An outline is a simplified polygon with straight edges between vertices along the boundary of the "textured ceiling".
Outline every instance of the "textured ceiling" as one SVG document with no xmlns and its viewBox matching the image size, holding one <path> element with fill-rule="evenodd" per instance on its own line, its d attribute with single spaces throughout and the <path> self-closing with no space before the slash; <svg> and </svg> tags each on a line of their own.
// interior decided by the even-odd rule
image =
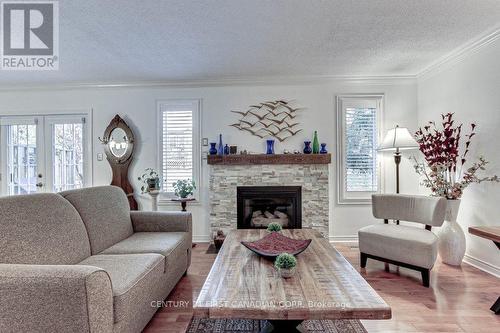
<svg viewBox="0 0 500 333">
<path fill-rule="evenodd" d="M 201 1 L 179 0 L 60 0 L 60 70 L 52 72 L 14 72 L 0 71 L 0 84 L 95 83 L 186 80 L 281 76 L 324 75 L 414 75 L 436 60 L 466 42 L 500 23 L 500 0 L 376 0 L 364 1 L 278 0 L 210 0 Z"/>
</svg>

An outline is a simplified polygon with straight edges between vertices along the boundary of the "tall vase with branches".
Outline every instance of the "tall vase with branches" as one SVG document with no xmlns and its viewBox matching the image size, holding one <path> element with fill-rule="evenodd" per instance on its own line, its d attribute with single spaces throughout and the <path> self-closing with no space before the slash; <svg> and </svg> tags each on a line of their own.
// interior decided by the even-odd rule
<svg viewBox="0 0 500 333">
<path fill-rule="evenodd" d="M 439 234 L 439 252 L 443 262 L 454 265 L 460 265 L 465 253 L 465 236 L 463 230 L 457 222 L 457 217 L 461 198 L 465 189 L 472 184 L 487 182 L 499 182 L 498 176 L 483 176 L 478 174 L 485 170 L 488 162 L 484 157 L 480 157 L 467 167 L 472 140 L 476 135 L 476 124 L 472 123 L 467 134 L 462 133 L 463 124 L 456 124 L 453 118 L 453 112 L 441 116 L 442 120 L 440 126 L 432 121 L 415 133 L 415 138 L 424 157 L 424 161 L 420 162 L 413 156 L 415 170 L 423 179 L 421 184 L 430 189 L 432 196 L 445 197 L 448 201 L 445 223 Z M 461 144 L 461 138 L 465 138 L 465 144 Z"/>
</svg>

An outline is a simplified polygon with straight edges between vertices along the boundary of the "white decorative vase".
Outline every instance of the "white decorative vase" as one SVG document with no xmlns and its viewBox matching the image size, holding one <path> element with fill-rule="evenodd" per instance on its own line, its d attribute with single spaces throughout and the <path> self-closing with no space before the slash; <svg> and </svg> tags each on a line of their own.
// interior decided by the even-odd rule
<svg viewBox="0 0 500 333">
<path fill-rule="evenodd" d="M 457 222 L 457 218 L 461 201 L 460 198 L 456 200 L 447 200 L 447 206 L 446 210 L 445 221 L 439 232 L 438 238 L 439 238 L 438 244 L 439 254 L 443 263 L 456 266 L 460 265 L 465 254 L 466 244 L 465 235 L 461 227 Z"/>
</svg>

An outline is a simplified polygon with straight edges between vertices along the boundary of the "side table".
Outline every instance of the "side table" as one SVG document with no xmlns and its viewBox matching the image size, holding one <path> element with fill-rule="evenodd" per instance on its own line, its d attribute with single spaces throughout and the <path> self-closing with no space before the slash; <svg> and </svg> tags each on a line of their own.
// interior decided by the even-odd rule
<svg viewBox="0 0 500 333">
<path fill-rule="evenodd" d="M 185 212 L 186 210 L 187 202 L 196 200 L 193 198 L 173 198 L 172 201 L 176 202 L 180 202 L 181 204 L 182 211 Z"/>
<path fill-rule="evenodd" d="M 150 191 L 147 193 L 151 196 L 152 202 L 152 211 L 158 211 L 158 198 L 160 191 L 158 190 L 152 190 L 154 191 Z"/>
<path fill-rule="evenodd" d="M 478 227 L 472 226 L 474 227 L 469 227 L 469 233 L 473 234 L 480 237 L 493 241 L 500 251 L 500 226 L 494 226 L 490 227 L 484 226 L 476 226 Z M 500 314 L 500 296 L 495 303 L 494 303 L 490 309 L 492 311 L 496 314 Z"/>
</svg>

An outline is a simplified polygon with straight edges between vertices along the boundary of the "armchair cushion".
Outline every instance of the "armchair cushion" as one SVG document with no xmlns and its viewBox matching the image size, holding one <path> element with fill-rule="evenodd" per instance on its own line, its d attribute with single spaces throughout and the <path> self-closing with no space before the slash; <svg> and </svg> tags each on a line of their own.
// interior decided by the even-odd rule
<svg viewBox="0 0 500 333">
<path fill-rule="evenodd" d="M 109 275 L 111 279 L 113 296 L 114 312 L 114 321 L 115 323 L 132 316 L 135 316 L 143 310 L 151 307 L 150 300 L 156 300 L 156 295 L 161 295 L 162 285 L 158 282 L 162 281 L 164 273 L 164 257 L 159 254 L 148 253 L 150 254 L 132 254 L 94 255 L 82 261 L 79 265 L 88 265 L 98 267 L 106 271 Z"/>
<path fill-rule="evenodd" d="M 432 268 L 437 257 L 437 236 L 430 231 L 415 227 L 391 224 L 378 224 L 365 227 L 358 231 L 360 252 L 368 254 L 425 268 Z"/>
<path fill-rule="evenodd" d="M 108 333 L 113 331 L 113 304 L 111 282 L 107 273 L 101 269 L 96 267 L 75 265 L 34 265 L 0 264 L 0 332 L 98 332 Z"/>
</svg>

